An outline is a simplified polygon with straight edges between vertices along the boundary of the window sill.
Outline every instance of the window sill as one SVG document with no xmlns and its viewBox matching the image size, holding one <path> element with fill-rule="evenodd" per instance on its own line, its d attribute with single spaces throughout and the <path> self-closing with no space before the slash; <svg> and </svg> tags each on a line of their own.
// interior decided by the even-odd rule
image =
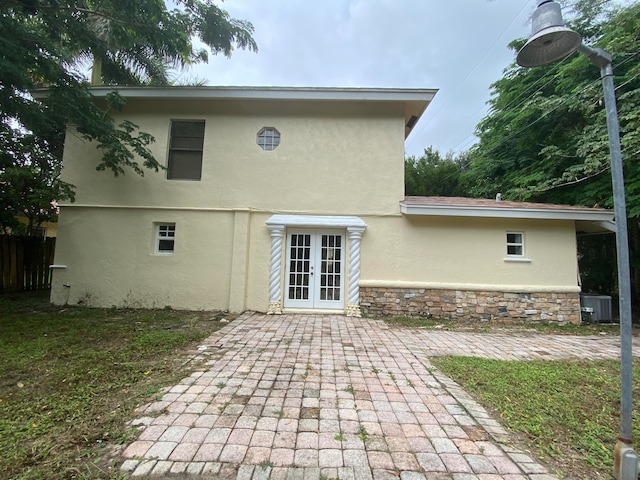
<svg viewBox="0 0 640 480">
<path fill-rule="evenodd" d="M 531 259 L 523 257 L 507 257 L 503 259 L 504 262 L 521 263 L 531 263 L 532 261 Z"/>
</svg>

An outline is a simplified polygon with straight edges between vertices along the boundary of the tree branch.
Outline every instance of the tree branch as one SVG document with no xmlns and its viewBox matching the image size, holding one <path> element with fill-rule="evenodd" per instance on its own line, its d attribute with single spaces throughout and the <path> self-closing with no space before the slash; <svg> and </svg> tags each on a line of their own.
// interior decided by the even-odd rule
<svg viewBox="0 0 640 480">
<path fill-rule="evenodd" d="M 551 185 L 547 187 L 533 190 L 535 192 L 546 192 L 554 189 L 578 184 L 595 177 L 601 174 L 610 169 L 610 165 L 591 175 L 560 184 Z"/>
<path fill-rule="evenodd" d="M 75 12 L 81 13 L 87 15 L 94 15 L 123 25 L 138 26 L 143 26 L 143 24 L 138 22 L 133 23 L 126 20 L 120 19 L 101 11 L 87 9 L 75 6 L 77 7 L 62 8 L 58 6 L 47 5 L 43 5 L 37 2 L 30 4 L 22 0 L 0 0 L 0 9 L 16 7 L 21 7 L 35 10 L 33 11 L 42 10 L 51 10 Z"/>
</svg>

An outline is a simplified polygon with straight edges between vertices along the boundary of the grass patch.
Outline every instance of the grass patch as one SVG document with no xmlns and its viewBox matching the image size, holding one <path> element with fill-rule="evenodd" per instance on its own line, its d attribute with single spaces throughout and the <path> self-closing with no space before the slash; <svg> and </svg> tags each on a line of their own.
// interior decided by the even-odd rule
<svg viewBox="0 0 640 480">
<path fill-rule="evenodd" d="M 509 319 L 505 320 L 501 319 L 486 320 L 474 319 L 442 319 L 423 317 L 380 317 L 384 322 L 391 326 L 406 328 L 434 329 L 448 331 L 470 331 L 482 333 L 505 331 L 535 334 L 574 335 L 619 335 L 619 324 L 612 323 L 592 324 L 561 324 L 554 322 Z M 640 329 L 636 326 L 633 334 L 640 334 Z"/>
<path fill-rule="evenodd" d="M 359 427 L 358 436 L 363 442 L 366 442 L 368 438 L 368 433 L 364 425 L 360 425 Z"/>
<path fill-rule="evenodd" d="M 49 306 L 46 294 L 0 294 L 0 449 L 0 477 L 24 480 L 76 478 L 118 478 L 118 471 L 103 461 L 103 446 L 126 443 L 136 432 L 126 426 L 126 421 L 132 418 L 136 406 L 159 394 L 163 387 L 171 385 L 190 373 L 189 367 L 180 366 L 185 358 L 178 355 L 224 325 L 213 312 L 183 312 L 171 310 L 123 310 Z"/>
<path fill-rule="evenodd" d="M 618 436 L 620 422 L 619 415 L 619 362 L 614 360 L 588 361 L 538 361 L 528 362 L 506 361 L 464 357 L 440 357 L 430 359 L 440 370 L 461 385 L 489 410 L 499 416 L 502 424 L 511 430 L 525 435 L 527 443 L 538 453 L 540 460 L 575 478 L 610 479 L 613 471 L 613 448 Z M 634 398 L 640 398 L 640 361 L 636 359 L 634 365 Z M 635 438 L 640 438 L 640 418 L 636 415 L 633 425 Z"/>
</svg>

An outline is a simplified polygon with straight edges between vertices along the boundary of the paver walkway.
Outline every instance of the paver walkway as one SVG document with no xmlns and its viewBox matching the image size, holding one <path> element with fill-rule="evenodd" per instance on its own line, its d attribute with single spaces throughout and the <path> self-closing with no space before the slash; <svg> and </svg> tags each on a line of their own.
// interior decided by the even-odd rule
<svg viewBox="0 0 640 480">
<path fill-rule="evenodd" d="M 120 469 L 133 477 L 156 478 L 187 477 L 257 479 L 325 479 L 478 480 L 557 479 L 522 451 L 511 445 L 509 434 L 458 386 L 431 366 L 427 357 L 442 354 L 474 354 L 495 358 L 562 358 L 585 354 L 591 358 L 617 355 L 616 339 L 609 337 L 580 337 L 485 335 L 389 328 L 383 321 L 324 315 L 292 315 L 272 316 L 245 314 L 203 342 L 200 357 L 205 357 L 204 367 L 165 392 L 159 400 L 140 407 L 141 417 L 133 423 L 143 431 L 124 451 L 125 460 Z"/>
</svg>

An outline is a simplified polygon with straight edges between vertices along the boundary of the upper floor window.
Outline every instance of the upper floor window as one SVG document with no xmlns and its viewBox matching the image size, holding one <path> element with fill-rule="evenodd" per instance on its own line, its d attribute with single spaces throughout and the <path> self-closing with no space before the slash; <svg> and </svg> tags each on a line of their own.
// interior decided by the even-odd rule
<svg viewBox="0 0 640 480">
<path fill-rule="evenodd" d="M 175 224 L 156 224 L 156 231 L 155 254 L 174 254 L 175 238 Z"/>
<path fill-rule="evenodd" d="M 178 180 L 200 180 L 202 171 L 203 148 L 205 121 L 172 121 L 171 126 L 167 178 Z"/>
<path fill-rule="evenodd" d="M 258 132 L 257 137 L 257 143 L 262 149 L 266 151 L 270 151 L 274 150 L 279 145 L 280 141 L 280 134 L 278 130 L 272 127 L 264 127 Z"/>
<path fill-rule="evenodd" d="M 507 257 L 524 257 L 524 242 L 523 233 L 517 232 L 507 232 L 506 236 L 507 242 Z"/>
</svg>

